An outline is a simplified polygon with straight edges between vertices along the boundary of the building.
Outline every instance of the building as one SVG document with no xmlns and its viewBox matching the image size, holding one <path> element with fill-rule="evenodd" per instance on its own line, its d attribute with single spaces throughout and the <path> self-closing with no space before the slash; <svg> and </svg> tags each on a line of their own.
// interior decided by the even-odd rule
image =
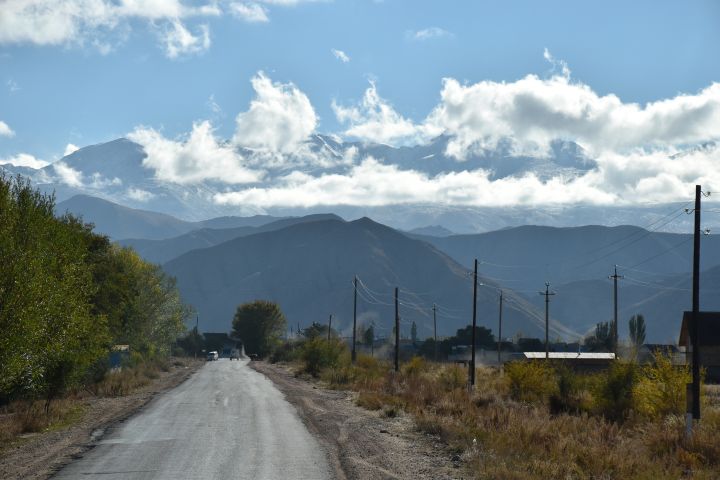
<svg viewBox="0 0 720 480">
<path fill-rule="evenodd" d="M 615 353 L 593 352 L 549 352 L 548 359 L 552 361 L 564 363 L 574 370 L 583 371 L 598 371 L 608 368 L 615 359 Z M 536 360 L 546 360 L 546 354 L 543 350 L 542 352 L 520 352 L 512 355 L 511 360 L 521 361 Z"/>
<path fill-rule="evenodd" d="M 698 337 L 699 355 L 700 365 L 705 369 L 706 373 L 705 380 L 714 383 L 720 383 L 720 312 L 699 312 Z M 685 347 L 688 365 L 692 365 L 692 343 L 690 340 L 690 327 L 692 316 L 692 312 L 685 311 L 683 316 L 680 334 L 679 345 Z"/>
</svg>

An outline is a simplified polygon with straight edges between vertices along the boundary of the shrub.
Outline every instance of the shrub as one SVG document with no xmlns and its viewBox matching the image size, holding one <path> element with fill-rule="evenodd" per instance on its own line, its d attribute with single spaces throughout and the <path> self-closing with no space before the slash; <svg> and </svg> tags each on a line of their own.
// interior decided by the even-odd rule
<svg viewBox="0 0 720 480">
<path fill-rule="evenodd" d="M 691 382 L 692 378 L 690 370 L 685 366 L 674 366 L 669 355 L 663 352 L 654 352 L 655 363 L 642 367 L 638 380 L 634 388 L 633 394 L 636 411 L 640 414 L 652 418 L 656 418 L 672 414 L 682 414 L 685 408 L 686 384 Z"/>
<path fill-rule="evenodd" d="M 581 409 L 581 400 L 579 394 L 580 386 L 580 382 L 577 375 L 567 365 L 561 364 L 557 364 L 555 369 L 557 384 L 557 390 L 550 397 L 550 413 L 555 414 L 564 412 L 575 413 Z"/>
<path fill-rule="evenodd" d="M 342 341 L 331 339 L 330 341 L 318 337 L 304 342 L 300 350 L 300 358 L 303 363 L 303 371 L 315 377 L 317 377 L 323 369 L 330 368 L 335 368 L 339 366 L 342 354 L 346 351 L 346 346 Z"/>
<path fill-rule="evenodd" d="M 456 364 L 446 366 L 440 371 L 439 378 L 439 382 L 444 391 L 451 391 L 465 387 L 467 383 L 467 373 L 464 368 Z"/>
<path fill-rule="evenodd" d="M 427 362 L 421 357 L 415 356 L 409 361 L 401 366 L 401 372 L 406 376 L 411 377 L 415 377 L 428 370 Z"/>
<path fill-rule="evenodd" d="M 287 362 L 291 362 L 297 358 L 297 350 L 294 344 L 286 341 L 276 347 L 273 351 L 270 357 L 270 363 Z"/>
<path fill-rule="evenodd" d="M 557 383 L 555 379 L 555 372 L 548 362 L 542 361 L 517 361 L 508 363 L 505 367 L 505 372 L 511 396 L 514 400 L 529 402 L 545 402 L 553 394 L 557 392 Z"/>
<path fill-rule="evenodd" d="M 633 408 L 633 391 L 638 378 L 638 366 L 634 363 L 615 361 L 608 371 L 597 376 L 597 379 L 593 393 L 595 403 L 595 407 L 600 414 L 611 420 L 621 421 L 626 419 L 629 415 Z"/>
</svg>

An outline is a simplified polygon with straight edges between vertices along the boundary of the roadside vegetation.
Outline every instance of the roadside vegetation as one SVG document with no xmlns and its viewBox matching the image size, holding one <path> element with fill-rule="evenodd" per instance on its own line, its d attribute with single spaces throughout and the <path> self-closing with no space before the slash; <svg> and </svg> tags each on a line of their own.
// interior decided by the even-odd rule
<svg viewBox="0 0 720 480">
<path fill-rule="evenodd" d="M 357 391 L 357 404 L 389 418 L 405 413 L 414 419 L 418 430 L 440 437 L 465 463 L 477 479 L 530 479 L 551 478 L 574 479 L 714 479 L 720 476 L 720 393 L 712 386 L 704 387 L 703 418 L 691 439 L 685 437 L 685 385 L 691 380 L 687 368 L 674 366 L 665 352 L 656 352 L 654 363 L 642 364 L 618 361 L 606 371 L 595 373 L 577 373 L 563 364 L 540 361 L 507 363 L 503 369 L 484 367 L 476 369 L 476 390 L 467 389 L 468 369 L 455 364 L 435 363 L 416 357 L 401 365 L 400 372 L 394 372 L 390 363 L 367 355 L 359 355 L 355 364 L 351 364 L 347 346 L 331 337 L 310 335 L 276 350 L 270 360 L 291 362 L 298 374 L 315 377 L 330 388 Z"/>
<path fill-rule="evenodd" d="M 185 331 L 184 322 L 190 311 L 181 301 L 174 280 L 163 273 L 160 267 L 143 261 L 133 250 L 116 247 L 107 237 L 94 233 L 91 225 L 83 223 L 81 219 L 67 214 L 56 217 L 54 196 L 41 194 L 20 178 L 0 177 L 0 430 L 3 441 L 21 433 L 38 431 L 70 421 L 81 407 L 73 400 L 86 395 L 125 395 L 165 368 L 175 340 Z M 110 356 L 114 345 L 124 345 L 121 371 L 111 371 Z"/>
</svg>

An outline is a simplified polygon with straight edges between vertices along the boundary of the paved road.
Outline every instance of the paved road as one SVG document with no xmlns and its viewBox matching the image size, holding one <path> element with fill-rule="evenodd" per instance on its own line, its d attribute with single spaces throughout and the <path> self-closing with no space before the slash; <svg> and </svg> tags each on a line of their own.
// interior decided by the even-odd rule
<svg viewBox="0 0 720 480">
<path fill-rule="evenodd" d="M 268 379 L 248 367 L 246 360 L 238 362 L 222 359 L 215 362 L 210 362 L 183 384 L 155 400 L 144 410 L 112 431 L 82 458 L 68 465 L 53 478 L 94 478 L 106 480 L 124 479 L 238 479 L 267 480 L 300 479 L 325 480 L 331 477 L 327 461 L 318 444 L 299 419 L 294 409 Z"/>
</svg>

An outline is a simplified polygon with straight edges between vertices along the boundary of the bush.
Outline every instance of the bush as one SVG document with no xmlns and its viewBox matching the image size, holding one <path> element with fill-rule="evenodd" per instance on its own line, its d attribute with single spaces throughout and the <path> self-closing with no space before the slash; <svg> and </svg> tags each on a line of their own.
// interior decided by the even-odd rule
<svg viewBox="0 0 720 480">
<path fill-rule="evenodd" d="M 580 383 L 578 376 L 566 365 L 561 364 L 557 364 L 555 368 L 557 383 L 557 391 L 550 395 L 550 413 L 555 414 L 566 412 L 571 413 L 576 413 L 581 410 Z"/>
<path fill-rule="evenodd" d="M 619 361 L 615 361 L 608 371 L 602 374 L 598 375 L 594 390 L 593 392 L 596 410 L 601 414 L 610 420 L 621 421 L 626 419 L 629 415 L 633 408 L 633 393 L 638 377 L 638 366 L 634 363 L 630 363 Z"/>
<path fill-rule="evenodd" d="M 401 371 L 405 376 L 410 377 L 417 377 L 422 373 L 427 371 L 428 369 L 427 363 L 422 357 L 414 356 L 410 361 L 402 365 Z"/>
<path fill-rule="evenodd" d="M 511 396 L 515 400 L 527 402 L 545 402 L 553 394 L 557 393 L 557 384 L 554 370 L 546 361 L 516 361 L 508 363 L 505 367 L 505 372 Z"/>
<path fill-rule="evenodd" d="M 305 342 L 300 349 L 300 358 L 303 363 L 303 370 L 316 378 L 323 369 L 339 367 L 342 354 L 348 349 L 343 342 L 335 339 L 327 340 L 318 337 Z"/>
<path fill-rule="evenodd" d="M 291 362 L 297 358 L 297 350 L 294 344 L 286 341 L 274 349 L 270 357 L 270 363 L 287 362 Z"/>
<path fill-rule="evenodd" d="M 674 366 L 669 355 L 662 352 L 654 352 L 655 363 L 642 367 L 638 380 L 633 392 L 635 408 L 639 414 L 652 418 L 656 418 L 672 414 L 682 414 L 685 408 L 686 384 L 692 381 L 691 371 L 685 366 Z"/>
<path fill-rule="evenodd" d="M 444 391 L 451 391 L 465 387 L 468 380 L 466 370 L 457 364 L 452 364 L 454 365 L 445 366 L 441 371 L 439 375 L 439 382 Z"/>
</svg>

